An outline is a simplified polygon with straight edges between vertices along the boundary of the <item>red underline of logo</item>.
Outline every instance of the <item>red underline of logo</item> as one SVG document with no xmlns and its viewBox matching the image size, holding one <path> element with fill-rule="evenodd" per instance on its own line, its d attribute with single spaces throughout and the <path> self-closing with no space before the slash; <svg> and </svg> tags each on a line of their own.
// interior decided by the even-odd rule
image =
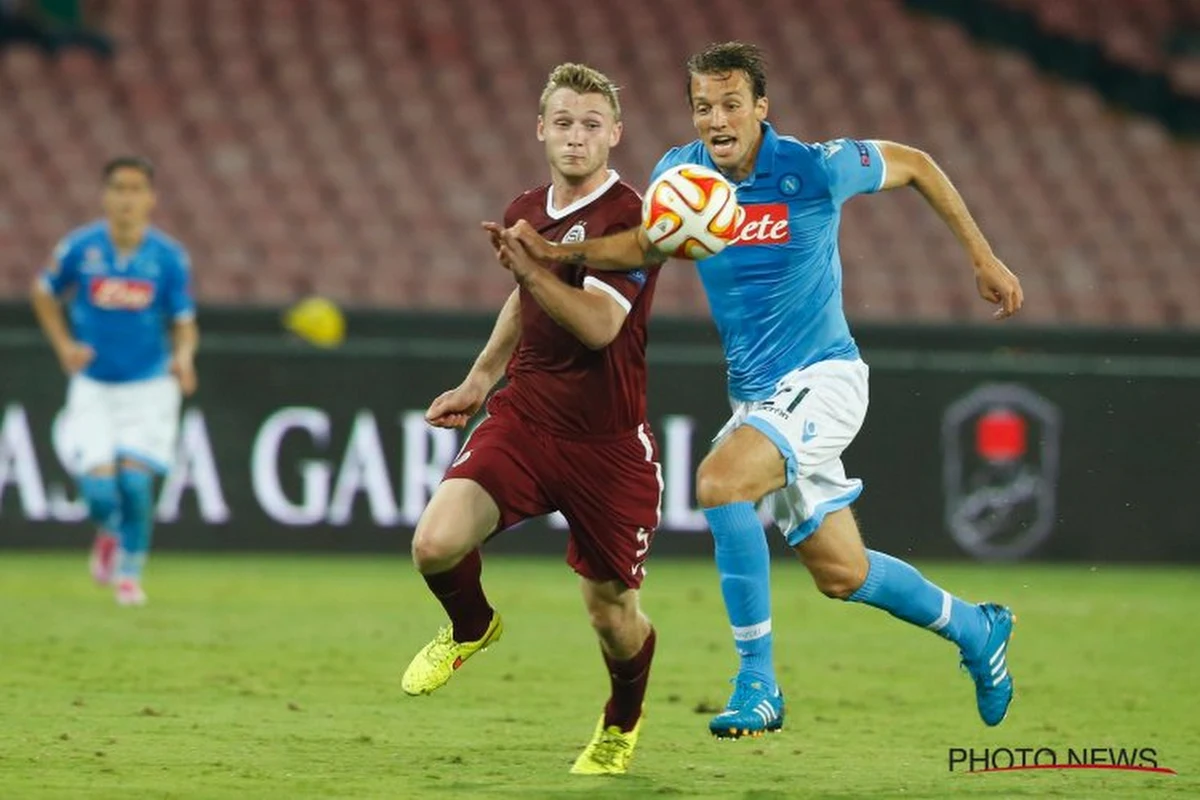
<svg viewBox="0 0 1200 800">
<path fill-rule="evenodd" d="M 1075 769 L 1102 770 L 1114 770 L 1178 775 L 1176 771 L 1169 768 L 1132 765 L 1102 764 L 1042 764 L 1038 765 L 1018 765 L 1007 767 L 998 767 L 979 770 L 970 770 L 971 773 L 988 773 L 1033 770 L 1052 770 Z"/>
</svg>

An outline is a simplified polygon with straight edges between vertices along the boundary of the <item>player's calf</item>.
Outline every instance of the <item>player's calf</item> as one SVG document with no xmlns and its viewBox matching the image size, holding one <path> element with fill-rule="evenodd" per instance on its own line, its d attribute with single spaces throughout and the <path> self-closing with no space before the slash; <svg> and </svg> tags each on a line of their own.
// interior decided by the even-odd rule
<svg viewBox="0 0 1200 800">
<path fill-rule="evenodd" d="M 121 541 L 119 561 L 117 568 L 118 581 L 132 581 L 140 583 L 142 572 L 149 552 L 152 527 L 153 501 L 153 474 L 143 469 L 123 467 L 118 474 L 117 481 L 120 493 L 121 509 L 120 533 Z"/>
<path fill-rule="evenodd" d="M 591 740 L 573 764 L 570 773 L 580 775 L 608 775 L 623 774 L 627 771 L 637 743 L 644 717 L 643 704 L 656 643 L 656 633 L 639 611 L 627 633 L 635 636 L 645 631 L 645 639 L 632 655 L 626 658 L 617 657 L 604 650 L 604 657 L 611 681 L 611 693 Z"/>
<path fill-rule="evenodd" d="M 640 610 L 637 591 L 617 580 L 595 581 L 583 579 L 582 588 L 591 623 L 601 643 L 601 651 L 610 680 L 610 693 L 597 735 L 611 727 L 626 734 L 639 725 L 656 645 L 656 633 L 649 620 Z"/>
<path fill-rule="evenodd" d="M 89 517 L 97 526 L 108 529 L 114 528 L 119 516 L 119 508 L 120 500 L 116 475 L 112 474 L 88 474 L 79 478 L 80 491 L 87 505 Z"/>
<path fill-rule="evenodd" d="M 112 583 L 116 567 L 119 545 L 118 537 L 104 529 L 99 529 L 96 534 L 89 558 L 89 568 L 94 581 L 100 586 L 107 586 Z"/>
<path fill-rule="evenodd" d="M 98 528 L 89 559 L 89 566 L 93 579 L 101 585 L 108 585 L 112 580 L 117 551 L 117 540 L 109 531 L 117 530 L 120 522 L 120 499 L 116 476 L 112 474 L 86 474 L 79 478 L 80 492 L 87 505 L 89 518 Z"/>
<path fill-rule="evenodd" d="M 879 608 L 906 622 L 927 629 L 959 646 L 964 666 L 975 682 L 977 706 L 981 717 L 988 726 L 998 725 L 1004 719 L 1013 695 L 1013 682 L 1007 668 L 1007 646 L 1012 632 L 1013 616 L 1007 608 L 992 604 L 973 605 L 951 594 L 928 580 L 906 562 L 876 551 L 865 551 L 869 567 L 861 585 L 845 599 Z"/>
</svg>

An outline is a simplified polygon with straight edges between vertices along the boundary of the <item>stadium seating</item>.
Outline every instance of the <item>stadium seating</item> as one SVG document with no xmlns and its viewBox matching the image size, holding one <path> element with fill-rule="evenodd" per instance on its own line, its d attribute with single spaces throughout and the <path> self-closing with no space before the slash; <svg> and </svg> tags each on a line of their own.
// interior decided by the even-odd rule
<svg viewBox="0 0 1200 800">
<path fill-rule="evenodd" d="M 1024 279 L 1028 322 L 1109 325 L 1197 325 L 1200 318 L 1200 152 L 1145 118 L 1119 116 L 1088 89 L 1046 79 L 1021 55 L 979 47 L 952 23 L 910 14 L 898 0 L 766 0 L 738 7 L 693 0 L 567 4 L 551 0 L 471 1 L 180 0 L 169 3 L 112 0 L 107 26 L 120 48 L 112 63 L 71 51 L 55 62 L 17 46 L 0 54 L 0 295 L 19 295 L 59 234 L 96 213 L 98 166 L 111 153 L 143 151 L 160 165 L 161 223 L 193 250 L 197 290 L 205 302 L 271 304 L 316 291 L 357 306 L 495 309 L 512 284 L 491 258 L 478 221 L 497 218 L 510 198 L 547 171 L 533 132 L 538 94 L 549 68 L 563 60 L 587 61 L 624 85 L 625 138 L 614 159 L 623 176 L 640 187 L 662 150 L 691 136 L 681 64 L 688 53 L 710 41 L 741 37 L 761 43 L 770 57 L 771 116 L 781 130 L 814 140 L 843 135 L 895 139 L 928 149 L 955 179 L 998 252 Z M 847 206 L 842 242 L 848 310 L 859 320 L 985 320 L 960 247 L 914 192 L 853 201 Z M 658 313 L 705 314 L 706 304 L 692 269 L 671 264 L 659 284 Z M 1087 22 L 1114 26 L 1131 16 L 1106 12 Z M 1078 8 L 1065 0 L 1043 0 L 1046 7 Z M 1100 5 L 1158 7 L 1158 1 Z"/>
<path fill-rule="evenodd" d="M 1200 98 L 1200 54 L 1180 45 L 1182 36 L 1200 40 L 1200 0 L 1111 0 L 1104 2 L 1089 0 L 1001 0 L 1005 5 L 1032 13 L 1042 27 L 1051 32 L 1099 44 L 1103 53 L 1114 61 L 1149 72 L 1166 74 L 1176 91 Z"/>
</svg>

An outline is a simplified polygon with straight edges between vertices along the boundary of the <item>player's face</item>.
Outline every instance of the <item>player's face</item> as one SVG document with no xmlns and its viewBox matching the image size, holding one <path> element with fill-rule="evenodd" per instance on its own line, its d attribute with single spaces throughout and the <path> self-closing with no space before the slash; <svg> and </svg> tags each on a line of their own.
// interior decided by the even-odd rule
<svg viewBox="0 0 1200 800">
<path fill-rule="evenodd" d="M 712 160 L 721 171 L 740 180 L 750 175 L 761 138 L 761 123 L 766 119 L 768 103 L 766 97 L 754 98 L 752 83 L 744 71 L 736 70 L 728 73 L 692 75 L 690 85 L 693 123 Z"/>
<path fill-rule="evenodd" d="M 539 116 L 537 134 L 539 140 L 545 143 L 547 157 L 553 172 L 572 182 L 583 182 L 606 168 L 610 149 L 619 142 L 622 124 L 615 120 L 614 110 L 606 98 L 598 93 L 580 94 L 568 88 L 558 88 L 548 96 L 544 114 Z"/>
<path fill-rule="evenodd" d="M 102 203 L 105 215 L 113 226 L 123 228 L 134 227 L 146 224 L 155 203 L 155 195 L 149 178 L 142 170 L 132 167 L 122 167 L 117 169 L 110 175 L 105 184 Z"/>
</svg>

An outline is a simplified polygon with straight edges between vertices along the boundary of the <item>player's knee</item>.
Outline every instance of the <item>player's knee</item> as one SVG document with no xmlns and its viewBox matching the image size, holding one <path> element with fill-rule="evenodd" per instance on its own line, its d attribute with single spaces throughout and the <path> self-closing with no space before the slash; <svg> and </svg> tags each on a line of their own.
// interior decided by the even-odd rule
<svg viewBox="0 0 1200 800">
<path fill-rule="evenodd" d="M 752 494 L 748 485 L 734 472 L 716 467 L 706 462 L 701 464 L 697 474 L 696 485 L 697 500 L 701 508 L 714 508 L 732 503 L 758 500 Z"/>
<path fill-rule="evenodd" d="M 413 562 L 418 571 L 424 574 L 436 573 L 451 568 L 467 552 L 457 545 L 446 528 L 436 523 L 419 523 L 412 544 L 412 556 Z"/>
<path fill-rule="evenodd" d="M 617 602 L 591 602 L 588 607 L 589 619 L 592 627 L 600 638 L 610 642 L 620 641 L 628 637 L 633 628 L 637 627 L 639 615 L 636 604 L 632 604 Z"/>
<path fill-rule="evenodd" d="M 637 597 L 637 591 L 627 589 L 617 581 L 598 583 L 586 582 L 584 592 L 585 604 L 592 627 L 603 639 L 608 634 L 617 634 L 635 622 L 640 612 Z"/>
<path fill-rule="evenodd" d="M 588 610 L 590 623 L 597 635 L 604 639 L 612 639 L 620 631 L 622 618 L 620 607 L 609 604 L 593 604 Z"/>
<path fill-rule="evenodd" d="M 866 579 L 866 569 L 855 563 L 831 563 L 810 570 L 814 582 L 818 590 L 827 597 L 833 599 L 846 600 L 860 588 Z"/>
<path fill-rule="evenodd" d="M 448 549 L 432 535 L 428 529 L 419 529 L 413 538 L 411 550 L 414 565 L 421 573 L 438 571 L 437 567 L 448 558 Z"/>
<path fill-rule="evenodd" d="M 119 507 L 119 497 L 116 479 L 113 475 L 86 475 L 79 479 L 80 490 L 88 508 L 89 517 L 94 524 L 109 529 L 115 528 L 115 520 Z"/>
</svg>

